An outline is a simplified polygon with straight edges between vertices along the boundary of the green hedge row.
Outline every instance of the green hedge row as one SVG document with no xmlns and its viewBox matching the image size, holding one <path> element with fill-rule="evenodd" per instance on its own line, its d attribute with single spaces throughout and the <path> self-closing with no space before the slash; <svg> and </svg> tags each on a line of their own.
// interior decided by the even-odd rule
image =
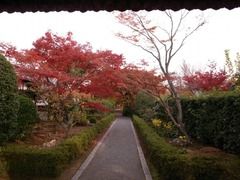
<svg viewBox="0 0 240 180">
<path fill-rule="evenodd" d="M 225 151 L 238 154 L 240 153 L 240 94 L 232 92 L 227 92 L 229 93 L 224 93 L 211 95 L 192 98 L 183 98 L 181 99 L 183 110 L 183 119 L 185 123 L 187 131 L 192 138 L 196 139 L 200 142 L 214 146 L 224 150 Z M 160 104 L 157 109 L 158 117 L 162 118 L 167 120 L 168 118 Z M 170 101 L 170 105 L 174 108 L 174 104 Z"/>
<path fill-rule="evenodd" d="M 194 138 L 203 143 L 213 145 L 224 150 L 228 152 L 236 153 L 240 154 L 240 95 L 231 93 L 227 94 L 215 96 L 211 96 L 193 99 L 182 99 L 184 119 L 188 133 Z"/>
<path fill-rule="evenodd" d="M 45 148 L 39 149 L 39 148 L 16 145 L 12 145 L 7 147 L 3 150 L 3 156 L 5 157 L 7 164 L 7 170 L 11 176 L 21 176 L 28 177 L 26 176 L 35 177 L 55 177 L 60 174 L 64 167 L 66 167 L 70 162 L 83 154 L 83 152 L 89 148 L 89 145 L 96 136 L 110 125 L 113 120 L 116 117 L 112 114 L 105 117 L 101 120 L 96 123 L 93 127 L 83 130 L 79 134 L 65 140 L 54 148 L 49 149 Z"/>
<path fill-rule="evenodd" d="M 148 158 L 155 167 L 161 176 L 160 179 L 169 180 L 214 180 L 212 179 L 221 180 L 235 180 L 240 179 L 240 159 L 234 156 L 218 157 L 220 156 L 196 156 L 190 155 L 183 149 L 179 149 L 173 146 L 166 142 L 164 138 L 160 137 L 145 121 L 136 116 L 133 116 L 133 122 L 136 129 L 140 137 L 145 149 Z"/>
</svg>

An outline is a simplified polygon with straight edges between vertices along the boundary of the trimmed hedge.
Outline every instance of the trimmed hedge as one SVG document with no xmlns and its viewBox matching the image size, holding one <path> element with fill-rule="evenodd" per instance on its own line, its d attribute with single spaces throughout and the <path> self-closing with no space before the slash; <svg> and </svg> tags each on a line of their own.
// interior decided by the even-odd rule
<svg viewBox="0 0 240 180">
<path fill-rule="evenodd" d="M 183 98 L 181 99 L 183 110 L 183 117 L 188 134 L 194 139 L 195 139 L 202 143 L 211 145 L 219 148 L 225 150 L 223 151 L 239 154 L 240 152 L 240 94 L 232 92 L 218 94 L 191 98 Z M 164 111 L 160 104 L 157 111 L 158 113 L 158 117 L 168 120 L 167 116 Z M 170 102 L 174 110 L 174 104 L 170 100 Z"/>
<path fill-rule="evenodd" d="M 3 154 L 6 160 L 9 174 L 14 177 L 18 176 L 29 177 L 27 176 L 34 177 L 54 177 L 58 176 L 63 169 L 65 167 L 73 160 L 82 155 L 84 151 L 88 149 L 90 144 L 95 137 L 101 132 L 109 126 L 116 116 L 112 114 L 105 117 L 101 120 L 97 122 L 94 126 L 88 129 L 83 130 L 79 134 L 65 140 L 60 144 L 53 148 L 48 149 L 46 148 L 41 149 L 33 147 L 14 145 L 8 146 L 3 150 Z"/>
<path fill-rule="evenodd" d="M 15 137 L 17 126 L 17 114 L 19 106 L 17 99 L 17 86 L 16 75 L 12 66 L 6 59 L 5 57 L 0 54 L 0 144 L 1 144 L 10 140 L 13 140 Z"/>
<path fill-rule="evenodd" d="M 188 155 L 186 151 L 182 149 L 177 148 L 166 142 L 164 138 L 160 137 L 145 121 L 136 116 L 133 116 L 133 122 L 136 129 L 144 145 L 147 155 L 149 159 L 155 167 L 161 176 L 160 178 L 166 180 L 214 180 L 212 179 L 221 180 L 235 180 L 240 179 L 240 159 L 234 156 L 218 157 L 220 156 L 192 156 Z"/>
<path fill-rule="evenodd" d="M 205 97 L 193 99 L 182 99 L 184 119 L 186 125 L 186 129 L 192 137 L 205 144 L 213 145 L 224 150 L 228 152 L 236 153 L 240 154 L 240 95 L 238 94 L 229 93 L 229 94 L 214 96 Z"/>
</svg>

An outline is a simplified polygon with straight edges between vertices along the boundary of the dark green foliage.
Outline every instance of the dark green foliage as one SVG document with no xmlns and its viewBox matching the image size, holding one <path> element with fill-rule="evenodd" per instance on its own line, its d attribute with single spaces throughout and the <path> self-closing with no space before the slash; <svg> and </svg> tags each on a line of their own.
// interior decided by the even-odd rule
<svg viewBox="0 0 240 180">
<path fill-rule="evenodd" d="M 185 99 L 182 101 L 184 113 L 184 119 L 186 123 L 186 127 L 191 136 L 206 144 L 210 144 L 229 152 L 236 153 L 240 154 L 240 95 L 236 94 L 227 94 L 220 96 L 212 96 L 203 98 L 193 99 Z"/>
<path fill-rule="evenodd" d="M 195 98 L 182 98 L 183 117 L 186 127 L 187 132 L 192 138 L 196 139 L 200 142 L 214 146 L 222 149 L 228 152 L 240 154 L 240 95 L 233 92 L 228 93 L 216 93 Z M 158 116 L 164 119 L 168 119 L 161 106 L 159 104 L 158 111 Z M 172 107 L 174 108 L 173 102 Z"/>
<path fill-rule="evenodd" d="M 175 147 L 166 142 L 164 138 L 160 137 L 156 132 L 141 119 L 136 116 L 133 116 L 133 122 L 141 139 L 146 151 L 147 157 L 158 171 L 161 179 L 168 180 L 216 180 L 235 180 L 240 179 L 240 159 L 235 156 L 224 157 L 206 156 L 192 156 L 188 155 L 186 151 Z"/>
<path fill-rule="evenodd" d="M 18 90 L 18 94 L 29 97 L 30 98 L 35 101 L 36 101 L 37 97 L 36 91 L 35 93 L 33 90 L 26 89 L 28 90 Z"/>
<path fill-rule="evenodd" d="M 57 149 L 53 150 L 47 149 L 40 149 L 28 147 L 20 146 L 9 146 L 3 151 L 5 159 L 6 157 L 8 168 L 8 172 L 9 172 L 11 176 L 21 176 L 19 175 L 28 176 L 43 176 L 41 175 L 50 176 L 55 176 L 60 173 L 63 164 L 66 159 L 64 159 L 66 155 Z"/>
<path fill-rule="evenodd" d="M 14 139 L 16 135 L 17 119 L 18 106 L 17 95 L 17 86 L 16 75 L 12 66 L 1 54 L 0 57 L 0 144 L 1 144 L 10 140 Z"/>
<path fill-rule="evenodd" d="M 17 136 L 21 138 L 22 137 L 23 137 L 28 133 L 32 126 L 37 120 L 37 118 L 38 118 L 36 109 L 35 105 L 30 98 L 23 96 L 19 95 L 18 98 L 19 103 L 19 107 L 17 125 Z"/>
<path fill-rule="evenodd" d="M 145 120 L 151 120 L 156 114 L 154 108 L 156 105 L 156 99 L 152 96 L 144 92 L 141 91 L 137 94 L 134 106 L 134 113 L 141 117 Z"/>
<path fill-rule="evenodd" d="M 65 140 L 60 144 L 53 148 L 48 149 L 44 148 L 42 149 L 31 147 L 25 147 L 17 145 L 13 146 L 9 146 L 3 150 L 3 154 L 7 162 L 8 171 L 11 176 L 30 176 L 31 178 L 36 177 L 55 177 L 60 174 L 64 167 L 65 167 L 73 160 L 80 156 L 88 149 L 90 144 L 95 137 L 110 125 L 113 120 L 115 116 L 112 114 L 105 117 L 101 120 L 96 123 L 93 127 L 83 130 L 79 134 Z"/>
<path fill-rule="evenodd" d="M 156 102 L 155 110 L 156 112 L 156 117 L 162 119 L 166 121 L 171 121 L 164 109 L 164 108 L 161 104 L 160 102 Z M 174 103 L 172 101 L 168 101 L 168 103 L 170 107 L 174 107 Z"/>
<path fill-rule="evenodd" d="M 133 114 L 133 107 L 129 105 L 125 105 L 124 104 L 123 109 L 122 115 L 124 116 L 131 117 Z"/>
<path fill-rule="evenodd" d="M 142 91 L 140 91 L 136 96 L 134 103 L 130 105 L 129 104 L 125 105 L 124 104 L 123 111 L 123 115 L 126 116 L 131 116 L 134 114 L 136 114 L 141 117 L 145 119 L 146 120 L 151 120 L 154 116 L 155 118 L 156 113 L 155 113 L 156 99 L 152 96 Z"/>
<path fill-rule="evenodd" d="M 100 116 L 102 116 L 97 114 L 98 113 L 91 113 L 93 114 L 89 114 L 87 115 L 87 119 L 88 119 L 90 123 L 96 123 L 100 118 L 101 120 Z"/>
</svg>

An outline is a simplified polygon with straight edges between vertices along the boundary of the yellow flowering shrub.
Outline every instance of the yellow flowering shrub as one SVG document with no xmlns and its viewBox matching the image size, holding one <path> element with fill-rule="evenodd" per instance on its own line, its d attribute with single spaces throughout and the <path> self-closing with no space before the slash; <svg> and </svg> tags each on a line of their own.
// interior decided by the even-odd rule
<svg viewBox="0 0 240 180">
<path fill-rule="evenodd" d="M 153 119 L 152 122 L 153 126 L 158 127 L 160 127 L 162 122 L 160 119 Z"/>
<path fill-rule="evenodd" d="M 160 136 L 173 137 L 178 137 L 178 130 L 174 127 L 172 122 L 171 121 L 167 122 L 160 119 L 155 119 L 157 118 L 153 119 L 152 118 L 152 123 L 153 127 L 157 130 L 158 134 L 162 135 Z"/>
<path fill-rule="evenodd" d="M 168 122 L 163 124 L 164 128 L 169 129 L 169 130 L 173 128 L 172 126 L 172 122 Z"/>
<path fill-rule="evenodd" d="M 165 122 L 160 119 L 153 119 L 152 122 L 153 126 L 156 127 L 162 127 L 166 129 L 172 129 L 172 122 Z"/>
<path fill-rule="evenodd" d="M 178 138 L 182 140 L 187 140 L 186 136 L 179 136 Z"/>
</svg>

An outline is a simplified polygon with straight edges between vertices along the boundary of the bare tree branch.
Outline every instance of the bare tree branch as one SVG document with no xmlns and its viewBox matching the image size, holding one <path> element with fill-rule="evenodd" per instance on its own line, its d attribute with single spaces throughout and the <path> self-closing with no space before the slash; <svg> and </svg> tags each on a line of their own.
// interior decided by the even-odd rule
<svg viewBox="0 0 240 180">
<path fill-rule="evenodd" d="M 183 46 L 186 40 L 196 31 L 203 25 L 204 25 L 204 21 L 199 23 L 181 39 L 177 41 L 181 43 L 176 47 L 176 43 L 177 37 L 179 33 L 184 22 L 185 18 L 187 18 L 189 13 L 188 11 L 182 11 L 179 18 L 176 23 L 172 11 L 168 10 L 164 12 L 170 23 L 170 28 L 168 30 L 160 26 L 154 26 L 149 28 L 146 26 L 150 23 L 143 16 L 143 18 L 136 13 L 131 13 L 130 15 L 131 17 L 124 18 L 124 24 L 140 36 L 139 38 L 143 37 L 151 44 L 154 49 L 152 51 L 146 48 L 143 43 L 142 45 L 135 42 L 129 42 L 133 45 L 139 47 L 150 54 L 156 59 L 163 74 L 167 82 L 168 86 L 167 88 L 171 94 L 177 108 L 177 112 L 176 116 L 171 112 L 171 108 L 168 103 L 168 101 L 166 101 L 158 94 L 153 95 L 157 97 L 164 108 L 165 111 L 174 124 L 178 127 L 181 132 L 189 138 L 184 126 L 183 119 L 181 101 L 179 97 L 178 91 L 174 85 L 171 73 L 169 71 L 169 66 L 173 58 L 180 50 Z M 165 40 L 161 40 L 155 33 L 156 27 L 157 27 L 167 35 L 167 37 Z M 149 89 L 145 91 L 153 94 L 153 92 Z M 124 41 L 125 40 L 130 41 L 131 39 L 125 37 Z M 136 38 L 136 35 L 132 35 L 133 38 Z"/>
<path fill-rule="evenodd" d="M 185 41 L 196 31 L 202 26 L 206 23 L 204 21 L 200 23 L 190 32 L 191 33 L 186 34 L 184 38 L 182 40 L 180 45 L 179 46 L 171 56 L 171 58 L 176 55 L 176 54 L 183 46 Z"/>
</svg>

